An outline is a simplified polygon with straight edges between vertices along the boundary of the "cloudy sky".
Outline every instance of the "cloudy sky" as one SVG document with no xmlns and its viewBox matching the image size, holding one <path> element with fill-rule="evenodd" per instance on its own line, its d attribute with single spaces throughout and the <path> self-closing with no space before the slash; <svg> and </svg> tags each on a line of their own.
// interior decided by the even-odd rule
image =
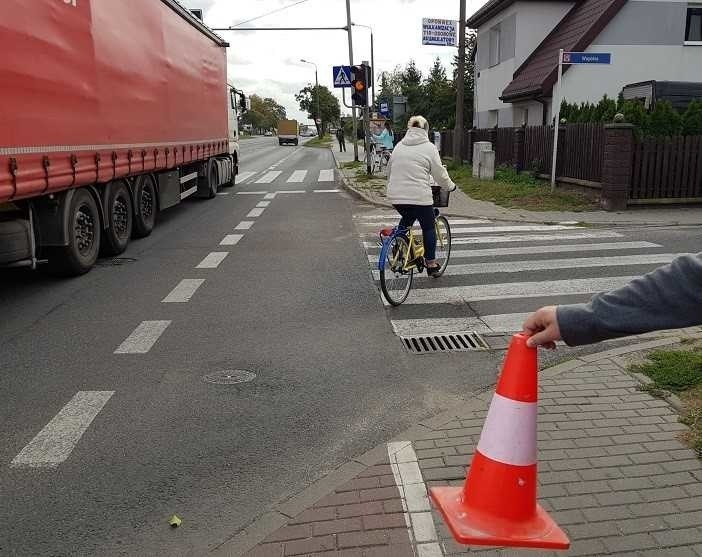
<svg viewBox="0 0 702 557">
<path fill-rule="evenodd" d="M 247 93 L 273 97 L 286 108 L 290 117 L 306 121 L 307 115 L 300 112 L 294 94 L 314 80 L 314 67 L 300 62 L 301 57 L 318 64 L 320 84 L 332 88 L 332 66 L 349 62 L 347 36 L 344 31 L 285 32 L 277 31 L 259 31 L 255 32 L 220 32 L 230 42 L 229 59 L 229 81 Z M 351 0 L 351 19 L 356 23 L 374 26 L 376 72 L 391 70 L 398 64 L 403 65 L 413 58 L 424 72 L 430 67 L 435 57 L 439 56 L 448 68 L 456 49 L 451 47 L 421 46 L 421 22 L 423 17 L 458 20 L 459 0 Z M 306 0 L 305 2 L 245 25 L 247 27 L 297 27 L 320 26 L 341 27 L 346 24 L 345 0 Z M 294 3 L 300 0 L 180 0 L 190 8 L 201 8 L 205 10 L 205 22 L 212 27 L 227 27 Z M 367 29 L 356 27 L 353 34 L 354 46 L 354 61 L 370 60 L 370 36 Z M 467 14 L 473 13 L 486 0 L 467 0 Z"/>
</svg>

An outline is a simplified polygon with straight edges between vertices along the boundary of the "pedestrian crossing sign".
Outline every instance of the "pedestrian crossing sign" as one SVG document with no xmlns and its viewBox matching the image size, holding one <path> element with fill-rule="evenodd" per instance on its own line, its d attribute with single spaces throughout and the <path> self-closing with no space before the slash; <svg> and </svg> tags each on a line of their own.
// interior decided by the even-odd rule
<svg viewBox="0 0 702 557">
<path fill-rule="evenodd" d="M 333 66 L 333 82 L 335 88 L 348 88 L 352 87 L 351 80 L 351 66 Z"/>
</svg>

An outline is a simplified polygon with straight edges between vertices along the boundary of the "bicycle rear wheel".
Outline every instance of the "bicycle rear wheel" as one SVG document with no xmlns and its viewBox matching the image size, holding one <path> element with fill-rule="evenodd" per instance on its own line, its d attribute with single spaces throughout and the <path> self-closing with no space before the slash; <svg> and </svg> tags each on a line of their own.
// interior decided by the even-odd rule
<svg viewBox="0 0 702 557">
<path fill-rule="evenodd" d="M 414 269 L 404 270 L 406 263 L 409 259 L 409 246 L 407 241 L 401 236 L 395 236 L 390 240 L 386 250 L 384 250 L 385 257 L 380 270 L 380 282 L 381 290 L 386 300 L 393 306 L 397 306 L 403 303 L 408 296 L 412 285 Z"/>
<path fill-rule="evenodd" d="M 451 230 L 447 219 L 443 216 L 438 216 L 435 221 L 435 226 L 437 239 L 436 252 L 436 260 L 439 264 L 440 268 L 438 272 L 435 276 L 441 276 L 445 271 L 449 262 L 451 250 Z"/>
</svg>

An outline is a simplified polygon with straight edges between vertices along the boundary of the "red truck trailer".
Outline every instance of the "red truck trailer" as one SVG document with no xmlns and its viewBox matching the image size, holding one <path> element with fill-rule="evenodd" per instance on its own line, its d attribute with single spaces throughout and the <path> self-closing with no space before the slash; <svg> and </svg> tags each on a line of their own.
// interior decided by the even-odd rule
<svg viewBox="0 0 702 557">
<path fill-rule="evenodd" d="M 175 0 L 1 0 L 0 5 L 0 50 L 3 59 L 0 92 L 0 265 L 32 265 L 46 259 L 53 270 L 68 275 L 88 272 L 100 252 L 113 256 L 124 251 L 131 238 L 149 235 L 155 224 L 157 213 L 192 195 L 213 198 L 219 187 L 233 184 L 238 167 L 237 108 L 245 105 L 244 96 L 227 84 L 226 43 Z"/>
</svg>

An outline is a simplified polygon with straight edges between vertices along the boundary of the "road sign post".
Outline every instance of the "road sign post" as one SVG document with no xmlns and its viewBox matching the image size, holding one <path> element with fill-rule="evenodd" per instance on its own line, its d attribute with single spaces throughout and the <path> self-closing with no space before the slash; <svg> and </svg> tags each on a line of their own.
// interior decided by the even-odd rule
<svg viewBox="0 0 702 557">
<path fill-rule="evenodd" d="M 351 66 L 343 65 L 339 66 L 333 66 L 333 88 L 348 88 L 352 87 L 351 78 Z"/>
<path fill-rule="evenodd" d="M 568 52 L 560 48 L 558 56 L 558 74 L 557 81 L 552 98 L 553 102 L 552 111 L 555 115 L 554 120 L 553 153 L 552 157 L 551 180 L 551 192 L 555 192 L 556 178 L 556 172 L 558 149 L 558 140 L 560 121 L 560 110 L 563 98 L 562 89 L 562 85 L 563 65 L 611 65 L 611 53 Z"/>
</svg>

